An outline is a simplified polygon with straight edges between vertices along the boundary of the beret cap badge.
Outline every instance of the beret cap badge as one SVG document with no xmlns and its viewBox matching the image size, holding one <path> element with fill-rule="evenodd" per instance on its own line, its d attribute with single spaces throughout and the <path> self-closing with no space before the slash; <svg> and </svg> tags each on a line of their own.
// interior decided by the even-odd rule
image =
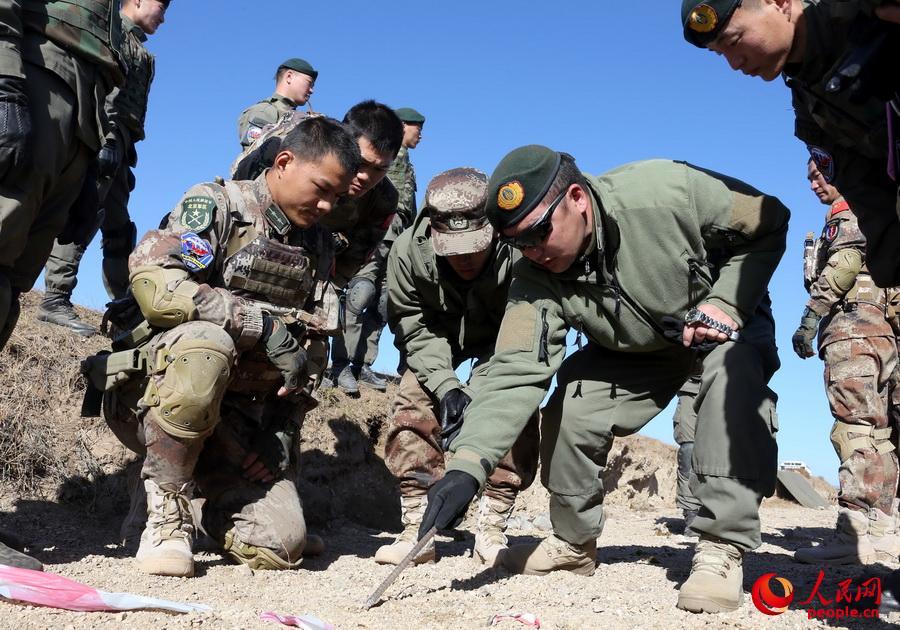
<svg viewBox="0 0 900 630">
<path fill-rule="evenodd" d="M 523 201 L 525 196 L 525 192 L 522 185 L 519 181 L 515 180 L 504 184 L 499 188 L 497 198 L 497 204 L 502 210 L 511 211 L 519 207 Z"/>
<path fill-rule="evenodd" d="M 718 23 L 718 16 L 715 10 L 710 6 L 706 4 L 702 4 L 694 8 L 690 15 L 689 22 L 689 28 L 695 32 L 704 33 L 708 33 L 714 30 Z"/>
</svg>

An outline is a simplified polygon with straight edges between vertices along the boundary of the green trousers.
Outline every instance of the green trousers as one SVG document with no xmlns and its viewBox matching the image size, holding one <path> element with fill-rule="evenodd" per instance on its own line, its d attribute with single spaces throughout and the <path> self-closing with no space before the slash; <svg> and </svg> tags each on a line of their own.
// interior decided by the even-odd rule
<svg viewBox="0 0 900 630">
<path fill-rule="evenodd" d="M 102 265 L 104 285 L 111 299 L 123 298 L 129 286 L 128 258 L 135 245 L 135 230 L 128 211 L 128 199 L 136 181 L 128 162 L 124 160 L 111 178 L 103 178 L 97 183 L 102 212 L 98 214 L 98 224 L 86 244 L 77 243 L 61 244 L 56 240 L 46 265 L 44 278 L 46 291 L 71 297 L 77 283 L 77 275 L 81 260 L 97 229 L 101 230 L 103 259 Z"/>
<path fill-rule="evenodd" d="M 33 134 L 30 141 L 35 166 L 24 177 L 0 182 L 0 350 L 5 344 L 18 316 L 18 295 L 31 289 L 49 255 L 55 238 L 65 225 L 69 209 L 79 194 L 89 162 L 93 157 L 93 151 L 78 138 L 78 98 L 72 88 L 54 73 L 26 61 L 24 65 Z"/>
<path fill-rule="evenodd" d="M 377 357 L 379 340 L 386 323 L 387 288 L 386 283 L 386 258 L 376 257 L 364 266 L 356 275 L 370 279 L 375 284 L 376 292 L 371 302 L 363 312 L 357 313 L 349 308 L 345 308 L 345 321 L 343 334 L 334 338 L 332 342 L 332 360 L 335 365 L 341 366 L 351 363 L 357 366 L 373 364 Z"/>
<path fill-rule="evenodd" d="M 550 493 L 550 514 L 555 533 L 570 543 L 581 544 L 600 535 L 602 528 L 604 491 L 601 476 L 615 437 L 635 433 L 664 409 L 701 362 L 703 373 L 695 403 L 697 417 L 692 465 L 691 488 L 701 507 L 692 527 L 705 534 L 731 543 L 747 551 L 761 544 L 758 509 L 762 498 L 774 492 L 777 462 L 775 395 L 766 385 L 778 365 L 777 351 L 771 343 L 757 344 L 751 331 L 749 341 L 723 344 L 704 356 L 676 346 L 652 353 L 616 352 L 591 344 L 569 356 L 557 374 L 558 385 L 542 413 L 541 447 L 542 481 Z"/>
</svg>

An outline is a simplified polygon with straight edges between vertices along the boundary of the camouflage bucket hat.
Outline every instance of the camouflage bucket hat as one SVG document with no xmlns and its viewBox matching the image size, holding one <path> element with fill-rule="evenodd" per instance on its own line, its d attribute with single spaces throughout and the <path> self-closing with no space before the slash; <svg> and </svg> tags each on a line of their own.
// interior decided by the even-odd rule
<svg viewBox="0 0 900 630">
<path fill-rule="evenodd" d="M 468 254 L 483 251 L 491 245 L 495 233 L 485 214 L 488 179 L 486 174 L 474 168 L 457 168 L 440 173 L 431 180 L 425 194 L 425 210 L 429 213 L 431 229 L 432 246 L 437 256 L 446 256 Z"/>
</svg>

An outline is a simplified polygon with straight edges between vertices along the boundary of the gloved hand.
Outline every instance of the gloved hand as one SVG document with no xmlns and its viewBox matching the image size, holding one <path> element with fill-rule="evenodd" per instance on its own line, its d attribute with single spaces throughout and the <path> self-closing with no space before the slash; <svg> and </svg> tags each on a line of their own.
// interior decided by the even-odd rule
<svg viewBox="0 0 900 630">
<path fill-rule="evenodd" d="M 251 444 L 250 450 L 242 463 L 245 478 L 254 481 L 270 482 L 290 467 L 292 447 L 296 433 L 296 425 L 291 425 L 277 430 L 271 428 L 257 432 Z"/>
<path fill-rule="evenodd" d="M 350 243 L 347 237 L 341 232 L 332 232 L 332 243 L 334 250 L 334 254 L 339 254 L 345 251 L 349 248 Z"/>
<path fill-rule="evenodd" d="M 472 476 L 467 473 L 456 470 L 449 470 L 442 479 L 432 486 L 427 496 L 428 502 L 419 531 L 419 539 L 435 525 L 439 530 L 451 529 L 457 527 L 462 521 L 465 516 L 468 506 L 475 497 L 479 488 L 478 481 Z"/>
<path fill-rule="evenodd" d="M 279 390 L 278 395 L 283 396 L 298 388 L 306 368 L 307 356 L 305 351 L 298 340 L 291 334 L 286 325 L 281 319 L 264 316 L 264 331 L 262 339 L 264 343 L 269 361 L 280 370 L 284 378 L 284 386 Z"/>
<path fill-rule="evenodd" d="M 122 156 L 117 141 L 113 138 L 109 138 L 101 148 L 97 156 L 98 166 L 98 172 L 100 177 L 112 177 L 116 172 L 122 160 Z"/>
<path fill-rule="evenodd" d="M 5 181 L 18 176 L 31 166 L 31 156 L 30 137 L 32 128 L 24 79 L 8 76 L 0 76 L 0 180 Z"/>
<path fill-rule="evenodd" d="M 792 337 L 792 344 L 795 352 L 802 360 L 816 355 L 813 345 L 817 334 L 818 326 L 821 316 L 812 311 L 807 307 L 802 315 L 800 325 Z"/>
<path fill-rule="evenodd" d="M 461 388 L 454 388 L 449 391 L 441 398 L 439 406 L 439 416 L 442 434 L 441 439 L 442 450 L 447 451 L 450 445 L 459 433 L 463 425 L 464 411 L 471 401 L 471 399 Z"/>
</svg>

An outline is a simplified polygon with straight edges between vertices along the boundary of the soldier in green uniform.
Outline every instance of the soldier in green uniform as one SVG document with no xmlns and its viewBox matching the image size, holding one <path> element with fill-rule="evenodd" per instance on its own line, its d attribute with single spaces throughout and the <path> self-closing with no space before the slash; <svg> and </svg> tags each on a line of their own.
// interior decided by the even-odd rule
<svg viewBox="0 0 900 630">
<path fill-rule="evenodd" d="M 153 574 L 190 577 L 194 569 L 191 542 L 198 525 L 190 505 L 194 495 L 205 498 L 202 515 L 204 529 L 231 559 L 258 569 L 296 568 L 308 538 L 293 471 L 295 438 L 304 413 L 314 405 L 307 379 L 309 333 L 337 328 L 337 316 L 326 304 L 333 254 L 330 234 L 316 223 L 349 187 L 360 161 L 357 144 L 337 121 L 317 116 L 301 123 L 286 136 L 271 166 L 254 180 L 197 185 L 188 190 L 161 228 L 147 232 L 130 257 L 131 292 L 146 321 L 116 343 L 134 341 L 114 354 L 93 356 L 83 368 L 95 386 L 108 390 L 102 408 L 109 427 L 128 447 L 145 456 L 142 469 L 148 516 L 137 553 L 138 569 Z"/>
<path fill-rule="evenodd" d="M 522 257 L 517 250 L 498 242 L 485 214 L 487 175 L 472 168 L 458 168 L 437 175 L 428 185 L 423 212 L 412 228 L 401 236 L 390 252 L 388 274 L 389 299 L 388 314 L 397 347 L 406 358 L 407 368 L 402 375 L 385 446 L 385 463 L 400 482 L 403 531 L 393 543 L 378 548 L 375 562 L 397 564 L 408 554 L 415 542 L 426 504 L 426 491 L 444 472 L 444 451 L 461 427 L 464 410 L 480 390 L 504 312 L 513 265 Z M 474 551 L 479 561 L 493 566 L 500 551 L 507 548 L 505 529 L 518 493 L 528 487 L 534 479 L 538 458 L 538 428 L 536 415 L 486 483 L 484 496 L 479 500 Z M 467 384 L 462 383 L 454 370 L 467 360 L 475 361 Z M 432 542 L 415 558 L 418 563 L 435 560 L 435 549 Z"/>
<path fill-rule="evenodd" d="M 54 239 L 66 224 L 70 209 L 84 183 L 89 164 L 100 148 L 105 130 L 98 127 L 99 103 L 111 89 L 125 80 L 118 50 L 121 42 L 121 25 L 116 3 L 111 0 L 80 0 L 58 1 L 36 0 L 4 0 L 0 2 L 0 118 L 4 122 L 0 129 L 0 351 L 6 344 L 19 316 L 19 294 L 30 290 L 50 252 Z M 41 563 L 0 543 L 0 563 L 39 569 Z"/>
<path fill-rule="evenodd" d="M 888 154 L 893 157 L 895 177 L 900 150 L 900 121 L 895 121 L 894 146 L 889 149 L 884 99 L 889 96 L 878 91 L 895 85 L 896 56 L 872 67 L 875 75 L 862 92 L 850 88 L 833 92 L 826 88 L 852 47 L 851 31 L 862 19 L 877 27 L 879 22 L 874 16 L 897 22 L 897 3 L 889 0 L 683 0 L 681 18 L 686 41 L 724 56 L 733 69 L 771 81 L 782 75 L 791 90 L 796 119 L 795 135 L 806 144 L 822 175 L 840 190 L 856 214 L 867 243 L 867 263 L 878 287 L 900 286 L 900 226 L 897 185 L 889 175 Z M 896 53 L 897 36 L 892 34 L 888 40 L 894 43 Z"/>
<path fill-rule="evenodd" d="M 275 124 L 284 115 L 307 103 L 313 92 L 318 73 L 308 61 L 298 58 L 292 58 L 283 62 L 276 71 L 275 80 L 276 84 L 275 91 L 269 98 L 261 101 L 245 109 L 239 117 L 238 124 L 239 141 L 242 147 L 249 147 L 261 134 L 265 126 Z"/>
<path fill-rule="evenodd" d="M 398 108 L 395 112 L 403 124 L 403 138 L 402 145 L 386 176 L 398 191 L 399 199 L 394 216 L 385 237 L 378 245 L 372 258 L 350 282 L 355 286 L 360 285 L 365 290 L 353 292 L 355 297 L 362 293 L 369 298 L 366 303 L 355 299 L 347 302 L 344 334 L 336 338 L 332 345 L 333 359 L 336 366 L 335 377 L 342 390 L 352 394 L 358 392 L 358 383 L 382 391 L 386 390 L 386 381 L 371 369 L 377 355 L 379 339 L 386 322 L 384 309 L 387 302 L 387 288 L 385 284 L 388 254 L 392 245 L 403 231 L 412 224 L 416 213 L 416 188 L 415 173 L 407 152 L 419 144 L 425 117 L 412 108 Z"/>
<path fill-rule="evenodd" d="M 97 227 L 102 231 L 103 281 L 111 299 L 123 298 L 128 288 L 128 257 L 135 244 L 136 228 L 128 213 L 128 200 L 135 181 L 132 169 L 137 165 L 136 143 L 144 138 L 144 126 L 150 87 L 154 74 L 154 57 L 144 46 L 147 36 L 155 33 L 164 20 L 170 0 L 124 0 L 121 11 L 124 34 L 122 53 L 129 72 L 124 86 L 111 92 L 104 103 L 104 113 L 110 127 L 98 156 L 98 173 L 97 194 L 100 205 L 102 221 Z M 71 299 L 76 283 L 80 262 L 90 242 L 97 232 L 93 229 L 79 242 L 64 244 L 56 242 L 45 267 L 45 295 L 37 315 L 39 320 L 67 327 L 84 336 L 91 336 L 97 332 L 94 327 L 80 319 L 72 306 Z"/>
<path fill-rule="evenodd" d="M 589 575 L 595 570 L 596 542 L 604 523 L 602 473 L 614 437 L 636 432 L 664 408 L 702 363 L 694 453 L 693 491 L 702 506 L 692 526 L 700 534 L 689 579 L 679 591 L 678 606 L 687 610 L 712 612 L 737 609 L 742 600 L 742 558 L 761 543 L 758 508 L 762 497 L 774 492 L 777 452 L 771 392 L 766 385 L 778 364 L 776 349 L 754 315 L 784 250 L 789 211 L 777 200 L 737 180 L 679 162 L 656 160 L 629 164 L 597 177 L 581 174 L 571 156 L 534 144 L 511 151 L 500 163 L 489 180 L 487 215 L 503 240 L 521 249 L 527 259 L 517 263 L 495 349 L 478 396 L 465 411 L 462 432 L 453 443 L 446 475 L 428 492 L 428 507 L 419 532 L 456 525 L 488 475 L 513 444 L 556 376 L 557 386 L 542 413 L 541 444 L 542 482 L 549 491 L 553 535 L 538 544 L 512 546 L 498 558 L 512 572 L 542 575 L 557 569 Z M 566 332 L 574 327 L 588 343 L 566 359 Z M 709 252 L 721 252 L 714 269 Z"/>
</svg>

